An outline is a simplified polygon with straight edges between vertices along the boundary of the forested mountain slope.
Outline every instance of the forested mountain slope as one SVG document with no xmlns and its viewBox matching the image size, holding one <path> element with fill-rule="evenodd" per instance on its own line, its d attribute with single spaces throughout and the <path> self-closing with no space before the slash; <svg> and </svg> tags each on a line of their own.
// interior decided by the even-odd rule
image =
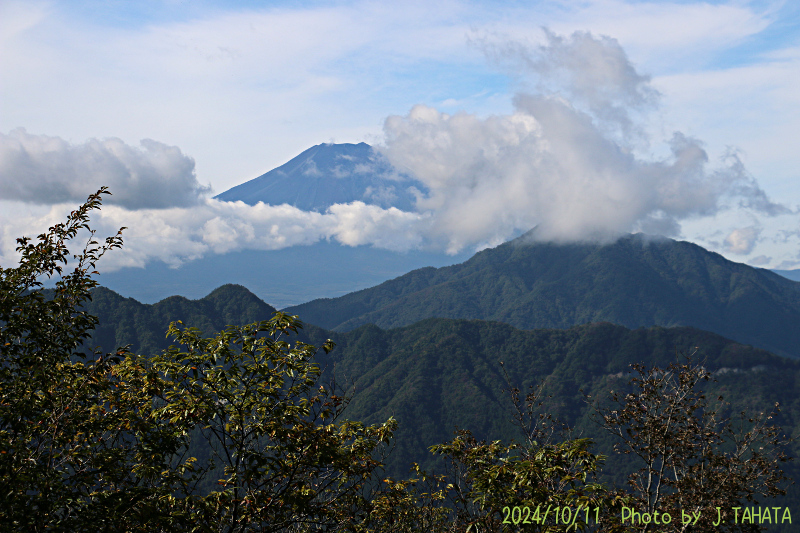
<svg viewBox="0 0 800 533">
<path fill-rule="evenodd" d="M 609 244 L 577 244 L 527 243 L 524 237 L 480 252 L 464 263 L 447 267 L 419 269 L 371 288 L 332 299 L 319 299 L 284 310 L 318 326 L 344 332 L 371 322 L 383 328 L 401 327 L 431 317 L 494 320 L 522 328 L 565 328 L 584 323 L 606 321 L 632 328 L 652 326 L 690 326 L 709 331 L 786 356 L 800 357 L 800 284 L 768 271 L 733 262 L 692 243 L 633 235 Z"/>
<path fill-rule="evenodd" d="M 372 422 L 394 416 L 400 422 L 392 468 L 402 468 L 408 461 L 424 459 L 426 447 L 451 438 L 455 427 L 472 429 L 481 439 L 520 438 L 511 422 L 513 412 L 503 368 L 508 372 L 511 382 L 522 390 L 546 380 L 548 399 L 545 410 L 603 443 L 603 453 L 611 454 L 610 442 L 589 419 L 590 411 L 580 390 L 604 399 L 609 388 L 625 386 L 630 363 L 638 362 L 665 367 L 679 354 L 694 352 L 719 381 L 709 385 L 709 391 L 722 394 L 735 408 L 766 410 L 779 401 L 784 410 L 779 421 L 790 433 L 800 426 L 800 362 L 772 355 L 762 350 L 741 345 L 717 335 L 687 327 L 671 328 L 654 327 L 632 330 L 605 322 L 564 329 L 521 330 L 496 322 L 431 319 L 407 327 L 384 331 L 370 324 L 349 332 L 330 334 L 338 347 L 320 362 L 335 370 L 337 379 L 350 379 L 356 391 L 347 417 Z M 325 332 L 318 331 L 308 340 L 320 344 Z"/>
</svg>

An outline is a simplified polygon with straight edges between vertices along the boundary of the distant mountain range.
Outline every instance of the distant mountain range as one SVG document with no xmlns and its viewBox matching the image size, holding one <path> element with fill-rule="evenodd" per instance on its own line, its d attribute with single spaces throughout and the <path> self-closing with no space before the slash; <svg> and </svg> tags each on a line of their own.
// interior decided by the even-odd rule
<svg viewBox="0 0 800 533">
<path fill-rule="evenodd" d="M 156 353 L 169 346 L 172 342 L 164 335 L 171 321 L 181 320 L 189 326 L 198 328 L 209 335 L 221 331 L 227 326 L 233 324 L 247 324 L 272 317 L 276 310 L 243 287 L 235 285 L 226 285 L 216 289 L 202 299 L 190 300 L 181 296 L 172 296 L 154 304 L 143 304 L 132 298 L 126 298 L 104 287 L 93 289 L 91 301 L 87 303 L 86 309 L 100 319 L 89 341 L 89 347 L 100 347 L 109 352 L 117 347 L 129 345 L 134 353 L 149 354 Z"/>
<path fill-rule="evenodd" d="M 404 253 L 364 246 L 350 247 L 326 240 L 311 245 L 290 247 L 272 251 L 244 250 L 221 255 L 210 255 L 184 264 L 177 268 L 172 268 L 161 262 L 150 263 L 144 268 L 129 268 L 102 274 L 100 279 L 104 286 L 142 302 L 153 303 L 174 295 L 195 299 L 202 298 L 221 285 L 229 283 L 244 285 L 262 299 L 279 308 L 300 304 L 322 296 L 335 297 L 378 284 L 424 266 L 445 266 L 467 260 L 472 254 L 467 252 L 452 256 L 441 253 L 415 250 Z"/>
<path fill-rule="evenodd" d="M 632 328 L 655 326 L 690 326 L 709 331 L 786 356 L 800 357 L 800 284 L 769 271 L 735 263 L 692 243 L 636 235 L 628 236 L 610 244 L 530 244 L 527 235 L 494 248 L 485 250 L 461 264 L 440 268 L 423 268 L 373 287 L 337 298 L 316 300 L 284 310 L 320 327 L 346 332 L 369 322 L 385 329 L 404 326 L 432 317 L 500 321 L 522 329 L 547 328 L 566 328 L 586 323 L 606 321 Z"/>
<path fill-rule="evenodd" d="M 788 279 L 795 281 L 800 281 L 800 269 L 786 270 L 773 269 L 772 271 Z"/>
<path fill-rule="evenodd" d="M 601 396 L 632 361 L 663 365 L 694 349 L 720 382 L 710 385 L 710 393 L 722 393 L 735 407 L 764 409 L 778 401 L 785 408 L 778 421 L 792 434 L 800 425 L 800 362 L 771 355 L 766 350 L 797 359 L 800 342 L 800 285 L 769 271 L 731 262 L 692 243 L 633 235 L 609 244 L 532 244 L 524 237 L 478 253 L 466 262 L 448 267 L 419 269 L 382 284 L 335 299 L 324 299 L 285 309 L 307 323 L 300 339 L 318 345 L 330 337 L 338 346 L 330 355 L 319 354 L 320 364 L 357 388 L 347 416 L 372 423 L 394 414 L 401 424 L 389 472 L 400 477 L 411 460 L 434 466 L 426 447 L 449 438 L 454 426 L 472 429 L 479 437 L 509 439 L 515 435 L 499 361 L 503 361 L 514 384 L 523 388 L 548 379 L 551 411 L 598 441 L 599 452 L 611 454 L 610 443 L 592 429 L 579 389 Z M 155 353 L 172 343 L 163 335 L 169 322 L 178 319 L 211 335 L 228 324 L 241 324 L 268 318 L 275 310 L 242 286 L 224 285 L 198 301 L 175 296 L 147 306 L 99 287 L 86 309 L 101 319 L 89 343 L 108 350 L 128 343 L 138 353 Z M 625 472 L 624 462 L 610 457 L 608 472 Z M 786 501 L 800 502 L 800 494 Z M 792 454 L 800 452 L 796 442 Z"/>
</svg>

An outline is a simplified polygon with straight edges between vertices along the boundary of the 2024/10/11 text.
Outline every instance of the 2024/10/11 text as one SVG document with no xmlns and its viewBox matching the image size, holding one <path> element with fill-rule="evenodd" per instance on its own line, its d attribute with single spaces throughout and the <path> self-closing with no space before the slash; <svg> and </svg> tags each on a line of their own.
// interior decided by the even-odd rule
<svg viewBox="0 0 800 533">
<path fill-rule="evenodd" d="M 553 507 L 549 505 L 544 509 L 539 505 L 532 511 L 530 507 L 506 507 L 502 509 L 504 524 L 533 524 L 544 525 L 549 517 L 554 520 L 553 525 L 563 525 L 568 526 L 567 530 L 577 527 L 579 517 L 582 511 L 587 525 L 593 517 L 595 523 L 600 523 L 600 509 L 596 507 L 591 510 L 588 506 L 575 509 L 568 507 Z M 776 524 L 791 523 L 791 513 L 788 507 L 733 507 L 734 524 Z M 621 519 L 623 524 L 628 523 L 632 525 L 652 523 L 658 525 L 672 523 L 673 517 L 668 513 L 661 513 L 657 511 L 653 513 L 639 512 L 631 508 L 623 507 Z M 696 524 L 702 515 L 700 511 L 685 512 L 681 510 L 681 523 L 687 525 Z M 714 527 L 726 522 L 722 517 L 722 508 L 716 507 L 717 515 L 714 523 Z"/>
<path fill-rule="evenodd" d="M 567 506 L 562 507 L 558 506 L 554 507 L 549 505 L 543 510 L 541 505 L 538 505 L 533 512 L 529 506 L 521 507 L 517 506 L 511 507 L 503 507 L 502 512 L 504 516 L 503 523 L 518 525 L 533 524 L 544 525 L 550 517 L 554 520 L 554 525 L 566 525 L 568 530 L 578 527 L 577 521 L 582 512 L 585 516 L 585 523 L 589 523 L 593 517 L 595 523 L 599 523 L 600 517 L 600 508 L 595 507 L 592 511 L 588 506 L 584 507 L 580 506 L 575 509 Z"/>
</svg>

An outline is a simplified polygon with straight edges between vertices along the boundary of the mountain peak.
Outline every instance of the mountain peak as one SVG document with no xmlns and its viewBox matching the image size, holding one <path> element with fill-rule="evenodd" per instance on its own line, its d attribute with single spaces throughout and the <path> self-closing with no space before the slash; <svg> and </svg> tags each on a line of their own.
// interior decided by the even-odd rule
<svg viewBox="0 0 800 533">
<path fill-rule="evenodd" d="M 306 211 L 323 211 L 335 204 L 343 204 L 358 201 L 386 208 L 393 207 L 406 211 L 413 210 L 416 199 L 415 192 L 425 190 L 423 185 L 393 168 L 386 160 L 369 145 L 363 142 L 356 144 L 346 143 L 342 144 L 324 143 L 316 145 L 304 151 L 286 163 L 254 179 L 234 187 L 216 196 L 219 201 L 241 201 L 250 205 L 260 202 L 273 205 L 288 204 Z"/>
</svg>

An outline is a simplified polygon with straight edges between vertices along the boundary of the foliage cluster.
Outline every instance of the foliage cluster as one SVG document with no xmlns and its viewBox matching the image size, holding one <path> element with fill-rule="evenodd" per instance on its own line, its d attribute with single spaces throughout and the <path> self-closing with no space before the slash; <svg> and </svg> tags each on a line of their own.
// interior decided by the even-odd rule
<svg viewBox="0 0 800 533">
<path fill-rule="evenodd" d="M 731 427 L 706 408 L 693 376 L 700 376 L 693 367 L 652 373 L 642 369 L 620 411 L 601 412 L 606 429 L 619 433 L 622 445 L 646 461 L 642 475 L 663 480 L 655 494 L 634 475 L 630 494 L 596 481 L 604 458 L 592 452 L 589 439 L 556 436 L 547 416 L 539 415 L 541 388 L 520 400 L 517 388 L 510 389 L 523 442 L 480 441 L 465 430 L 430 451 L 446 458 L 449 468 L 442 474 L 429 474 L 414 464 L 415 478 L 397 481 L 380 475 L 398 422 L 393 419 L 370 425 L 343 418 L 351 398 L 334 380 L 323 384 L 315 347 L 296 338 L 302 325 L 295 317 L 277 312 L 272 319 L 228 328 L 208 337 L 176 321 L 167 331 L 176 344 L 148 358 L 122 348 L 108 354 L 84 346 L 98 320 L 84 309 L 94 287 L 94 265 L 106 252 L 121 245 L 120 233 L 99 244 L 88 224 L 90 211 L 99 207 L 103 189 L 33 243 L 19 239 L 20 266 L 0 271 L 0 528 L 11 531 L 515 531 L 519 525 L 504 520 L 503 507 L 599 509 L 602 522 L 578 519 L 572 527 L 583 530 L 628 531 L 618 519 L 622 504 L 653 509 L 698 502 L 703 490 L 713 496 L 702 505 L 729 505 L 755 497 L 782 494 L 781 439 L 765 417 L 754 419 L 748 427 L 732 432 L 733 451 L 721 435 Z M 71 272 L 64 274 L 69 252 L 66 244 L 83 230 L 90 235 Z M 43 296 L 41 278 L 60 276 L 50 299 Z M 525 527 L 532 531 L 562 531 L 565 525 L 548 522 Z M 334 347 L 330 340 L 320 345 L 325 354 Z M 666 472 L 682 472 L 673 481 Z M 711 531 L 706 523 L 693 531 Z M 690 414 L 684 423 L 675 413 Z"/>
</svg>

